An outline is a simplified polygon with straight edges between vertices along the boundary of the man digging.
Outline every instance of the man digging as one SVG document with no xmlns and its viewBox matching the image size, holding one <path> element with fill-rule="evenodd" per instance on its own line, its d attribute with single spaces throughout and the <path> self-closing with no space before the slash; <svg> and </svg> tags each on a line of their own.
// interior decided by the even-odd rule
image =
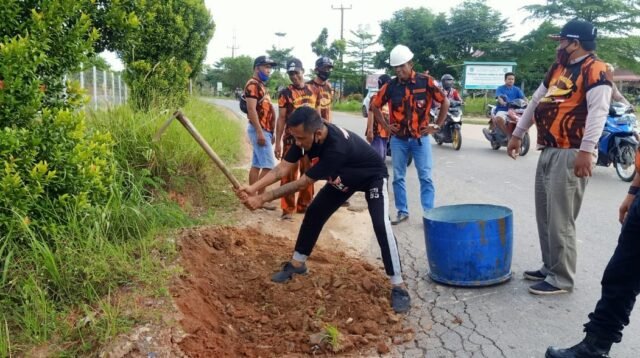
<svg viewBox="0 0 640 358">
<path fill-rule="evenodd" d="M 407 312 L 410 307 L 410 297 L 403 282 L 400 259 L 396 241 L 392 231 L 388 213 L 387 172 L 385 164 L 367 142 L 355 134 L 329 123 L 324 122 L 316 110 L 310 107 L 302 107 L 295 110 L 287 120 L 290 133 L 295 138 L 295 144 L 291 147 L 277 166 L 263 177 L 251 185 L 236 190 L 236 194 L 248 209 L 254 210 L 260 208 L 265 203 L 297 191 L 319 180 L 327 179 L 327 183 L 319 192 L 311 203 L 306 212 L 299 231 L 292 259 L 283 266 L 282 270 L 272 276 L 272 282 L 283 283 L 291 279 L 295 274 L 303 275 L 308 272 L 305 262 L 310 255 L 324 225 L 334 212 L 357 191 L 364 192 L 373 226 L 381 251 L 386 274 L 390 277 L 392 286 L 391 295 L 391 305 L 395 312 L 400 313 Z M 298 179 L 273 190 L 259 193 L 263 189 L 276 182 L 291 171 L 296 162 L 305 155 L 310 159 L 318 159 L 317 163 Z"/>
</svg>

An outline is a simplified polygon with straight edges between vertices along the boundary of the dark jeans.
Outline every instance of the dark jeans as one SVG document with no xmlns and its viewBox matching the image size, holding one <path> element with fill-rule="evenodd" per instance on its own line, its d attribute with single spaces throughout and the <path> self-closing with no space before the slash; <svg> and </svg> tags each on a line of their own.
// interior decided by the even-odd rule
<svg viewBox="0 0 640 358">
<path fill-rule="evenodd" d="M 637 195 L 630 208 L 620 234 L 617 247 L 604 272 L 602 283 L 602 295 L 596 306 L 595 310 L 589 316 L 590 321 L 585 324 L 585 332 L 610 342 L 621 342 L 623 327 L 629 324 L 629 318 L 637 296 L 640 292 L 640 195 Z"/>
<path fill-rule="evenodd" d="M 401 275 L 401 266 L 397 243 L 392 230 L 388 212 L 389 202 L 386 177 L 370 182 L 366 188 L 361 188 L 364 192 L 373 226 L 374 231 L 381 250 L 382 259 L 387 275 L 392 276 Z M 295 247 L 295 251 L 306 256 L 310 255 L 316 243 L 322 229 L 326 222 L 354 192 L 353 191 L 341 192 L 328 182 L 318 193 L 307 209 L 299 231 Z"/>
</svg>

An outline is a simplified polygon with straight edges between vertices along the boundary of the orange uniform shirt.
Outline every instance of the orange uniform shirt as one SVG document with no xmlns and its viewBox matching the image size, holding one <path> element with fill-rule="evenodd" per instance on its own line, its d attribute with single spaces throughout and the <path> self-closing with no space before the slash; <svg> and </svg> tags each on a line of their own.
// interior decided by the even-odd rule
<svg viewBox="0 0 640 358">
<path fill-rule="evenodd" d="M 257 108 L 258 119 L 263 130 L 274 133 L 276 117 L 268 91 L 262 82 L 256 78 L 251 78 L 246 84 L 244 90 L 245 98 L 255 98 L 258 102 Z"/>
<path fill-rule="evenodd" d="M 389 106 L 389 110 L 390 124 L 400 124 L 400 129 L 397 135 L 399 137 L 413 137 L 417 138 L 421 137 L 420 130 L 429 124 L 429 112 L 434 101 L 439 102 L 444 102 L 445 96 L 440 88 L 436 86 L 435 82 L 431 76 L 417 73 L 413 70 L 411 76 L 404 84 L 396 78 L 383 86 L 372 100 L 373 105 L 380 109 L 386 102 Z"/>
<path fill-rule="evenodd" d="M 331 121 L 332 92 L 333 92 L 331 85 L 327 81 L 325 84 L 321 85 L 317 83 L 313 80 L 306 83 L 316 93 L 317 99 L 317 108 L 319 108 L 321 117 L 327 121 Z"/>
<path fill-rule="evenodd" d="M 301 88 L 298 88 L 291 84 L 280 92 L 278 100 L 279 108 L 283 108 L 286 110 L 285 114 L 285 118 L 289 118 L 293 111 L 298 108 L 305 105 L 314 108 L 318 108 L 317 96 L 310 85 L 306 84 Z M 285 127 L 284 139 L 290 137 L 290 135 L 286 129 L 286 125 Z"/>
<path fill-rule="evenodd" d="M 373 128 L 373 134 L 374 136 L 378 136 L 382 138 L 388 138 L 389 134 L 383 126 L 374 119 Z M 388 105 L 384 104 L 381 109 L 381 111 L 383 115 L 383 119 L 387 121 L 389 120 L 389 114 Z M 377 93 L 372 96 L 372 102 L 374 97 L 378 95 L 378 93 Z M 370 104 L 369 109 L 370 113 L 372 111 L 372 107 Z"/>
<path fill-rule="evenodd" d="M 548 90 L 537 106 L 534 114 L 538 132 L 537 143 L 546 147 L 569 148 L 580 148 L 585 128 L 588 111 L 586 97 L 587 91 L 597 86 L 604 85 L 611 86 L 611 80 L 607 77 L 606 64 L 594 55 L 590 55 L 581 61 L 565 67 L 555 63 L 546 75 L 543 83 Z"/>
</svg>

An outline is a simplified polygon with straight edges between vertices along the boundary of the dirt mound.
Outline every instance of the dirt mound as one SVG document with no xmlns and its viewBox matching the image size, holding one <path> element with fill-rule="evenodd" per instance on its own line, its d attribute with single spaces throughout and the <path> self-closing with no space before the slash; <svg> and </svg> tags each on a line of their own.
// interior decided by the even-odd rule
<svg viewBox="0 0 640 358">
<path fill-rule="evenodd" d="M 390 286 L 384 272 L 373 265 L 332 250 L 316 248 L 308 263 L 310 273 L 284 284 L 271 283 L 270 277 L 292 253 L 293 240 L 264 234 L 254 229 L 227 228 L 190 229 L 182 233 L 179 245 L 181 252 L 181 263 L 185 270 L 171 290 L 175 301 L 183 316 L 181 323 L 187 335 L 179 346 L 189 357 L 226 357 L 247 356 L 251 357 L 294 356 L 329 353 L 370 355 L 389 352 L 390 343 L 399 344 L 413 339 L 413 330 L 402 326 L 402 317 L 393 313 L 389 305 Z"/>
</svg>

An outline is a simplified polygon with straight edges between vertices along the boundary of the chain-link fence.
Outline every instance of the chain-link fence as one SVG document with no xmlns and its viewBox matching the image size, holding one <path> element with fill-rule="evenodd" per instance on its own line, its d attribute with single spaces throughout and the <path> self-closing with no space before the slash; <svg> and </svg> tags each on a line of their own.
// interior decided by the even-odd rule
<svg viewBox="0 0 640 358">
<path fill-rule="evenodd" d="M 128 91 L 121 74 L 122 73 L 103 70 L 98 70 L 95 66 L 77 73 L 67 76 L 67 80 L 77 81 L 86 92 L 91 101 L 86 105 L 95 110 L 126 103 L 128 96 Z"/>
</svg>

